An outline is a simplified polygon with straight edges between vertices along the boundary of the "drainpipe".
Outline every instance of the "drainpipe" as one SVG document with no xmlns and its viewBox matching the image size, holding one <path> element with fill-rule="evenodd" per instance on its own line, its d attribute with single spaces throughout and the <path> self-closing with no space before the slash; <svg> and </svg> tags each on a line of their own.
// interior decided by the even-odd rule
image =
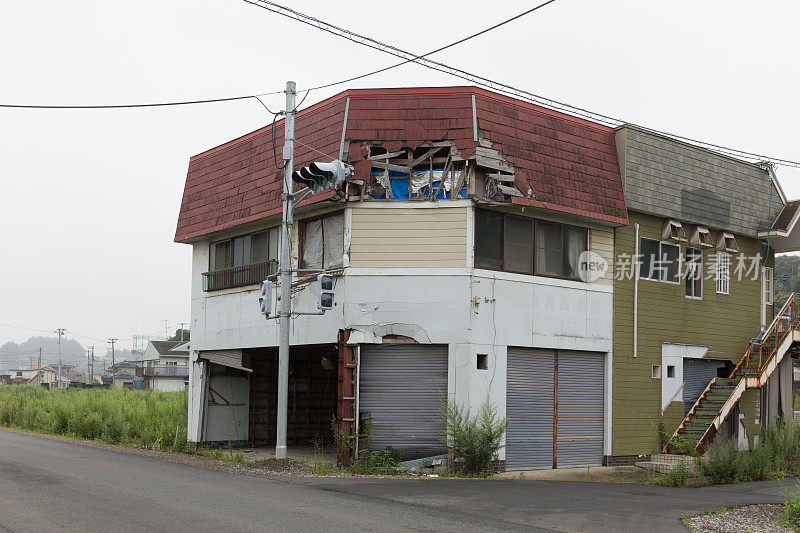
<svg viewBox="0 0 800 533">
<path fill-rule="evenodd" d="M 634 293 L 633 316 L 633 356 L 635 359 L 638 355 L 638 288 L 640 272 L 639 259 L 639 223 L 634 223 L 635 233 L 635 253 L 633 262 L 634 268 Z"/>
</svg>

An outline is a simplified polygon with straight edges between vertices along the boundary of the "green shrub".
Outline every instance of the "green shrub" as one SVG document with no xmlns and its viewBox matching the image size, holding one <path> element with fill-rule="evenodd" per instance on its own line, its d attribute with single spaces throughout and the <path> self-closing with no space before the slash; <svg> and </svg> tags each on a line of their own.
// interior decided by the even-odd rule
<svg viewBox="0 0 800 533">
<path fill-rule="evenodd" d="M 349 466 L 348 471 L 353 474 L 366 475 L 397 475 L 401 473 L 398 451 L 392 449 L 388 449 L 383 451 L 371 451 L 365 450 L 359 451 L 358 458 Z"/>
<path fill-rule="evenodd" d="M 510 421 L 506 418 L 498 418 L 495 407 L 487 397 L 481 405 L 476 415 L 472 416 L 469 409 L 459 405 L 453 400 L 442 399 L 440 405 L 443 429 L 443 435 L 442 442 L 446 444 L 452 453 L 455 462 L 460 463 L 460 468 L 464 473 L 478 475 L 486 473 L 492 460 L 496 458 L 498 451 L 502 448 L 501 442 Z"/>
<path fill-rule="evenodd" d="M 686 487 L 689 477 L 689 470 L 683 462 L 682 462 L 677 465 L 669 472 L 653 479 L 650 484 L 661 486 L 678 487 Z"/>
<path fill-rule="evenodd" d="M 744 454 L 740 453 L 737 447 L 735 440 L 731 439 L 724 443 L 714 443 L 708 449 L 700 464 L 702 474 L 709 477 L 712 484 L 719 484 L 734 483 L 745 478 L 745 465 Z"/>
<path fill-rule="evenodd" d="M 697 453 L 696 449 L 697 441 L 691 438 L 681 434 L 679 434 L 674 436 L 669 445 L 669 449 L 670 453 L 695 457 Z"/>
<path fill-rule="evenodd" d="M 782 517 L 784 523 L 795 530 L 795 531 L 800 530 L 800 491 L 797 490 L 790 492 L 786 495 L 785 504 L 785 508 Z"/>
</svg>

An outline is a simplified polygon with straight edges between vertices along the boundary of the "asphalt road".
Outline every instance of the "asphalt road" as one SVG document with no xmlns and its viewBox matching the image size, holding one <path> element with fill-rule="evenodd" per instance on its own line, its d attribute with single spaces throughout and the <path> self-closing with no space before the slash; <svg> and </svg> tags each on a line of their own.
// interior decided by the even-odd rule
<svg viewBox="0 0 800 533">
<path fill-rule="evenodd" d="M 555 531 L 686 531 L 679 518 L 715 508 L 755 503 L 782 502 L 783 484 L 794 485 L 795 481 L 758 483 L 702 489 L 674 489 L 639 485 L 519 480 L 485 480 L 265 477 L 242 475 L 121 452 L 0 430 L 0 531 L 226 531 L 464 531 L 507 530 Z"/>
</svg>

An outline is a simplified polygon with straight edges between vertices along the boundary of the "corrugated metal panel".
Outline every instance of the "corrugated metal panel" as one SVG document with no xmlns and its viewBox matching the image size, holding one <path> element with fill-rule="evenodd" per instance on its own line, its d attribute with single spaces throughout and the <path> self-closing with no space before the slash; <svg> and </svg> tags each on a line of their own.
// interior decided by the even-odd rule
<svg viewBox="0 0 800 533">
<path fill-rule="evenodd" d="M 390 446 L 401 451 L 403 460 L 407 460 L 446 453 L 446 447 L 442 444 L 439 405 L 441 397 L 447 394 L 448 370 L 448 347 L 441 345 L 409 345 L 361 345 L 360 360 L 360 385 L 359 408 L 361 413 L 371 413 L 373 428 L 368 448 L 375 450 L 383 450 Z"/>
<path fill-rule="evenodd" d="M 558 351 L 558 422 L 557 463 L 558 467 L 571 466 L 601 465 L 603 458 L 604 416 L 604 354 Z"/>
<path fill-rule="evenodd" d="M 549 350 L 515 349 L 509 348 L 507 358 L 507 373 L 506 414 L 510 421 L 506 436 L 506 469 L 510 470 L 541 467 L 551 467 L 553 463 L 554 369 L 554 353 Z"/>
<path fill-rule="evenodd" d="M 253 370 L 242 366 L 242 350 L 238 349 L 233 349 L 231 350 L 223 350 L 201 351 L 199 353 L 199 358 L 207 360 L 212 363 L 249 372 Z"/>
<path fill-rule="evenodd" d="M 684 358 L 683 363 L 683 376 L 684 388 L 683 392 L 684 406 L 684 417 L 687 414 L 713 378 L 717 377 L 717 369 L 726 367 L 724 361 L 700 359 Z"/>
</svg>

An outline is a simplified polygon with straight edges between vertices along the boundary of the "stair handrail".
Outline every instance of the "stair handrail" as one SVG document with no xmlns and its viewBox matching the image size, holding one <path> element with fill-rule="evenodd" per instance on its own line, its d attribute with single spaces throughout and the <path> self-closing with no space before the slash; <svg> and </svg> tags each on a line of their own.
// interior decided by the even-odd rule
<svg viewBox="0 0 800 533">
<path fill-rule="evenodd" d="M 718 378 L 714 377 L 709 383 L 690 410 L 685 416 L 681 423 L 667 442 L 663 448 L 661 453 L 668 453 L 668 449 L 669 445 L 672 441 L 678 434 L 680 430 L 684 427 L 689 418 L 694 414 L 695 410 L 700 404 L 715 383 Z"/>
<path fill-rule="evenodd" d="M 745 378 L 747 373 L 747 365 L 749 361 L 753 341 L 751 340 L 747 350 L 744 355 L 739 362 L 734 368 L 729 377 L 729 379 L 734 379 L 735 376 L 740 367 L 744 362 L 745 366 L 745 375 L 742 377 Z"/>
<path fill-rule="evenodd" d="M 758 375 L 760 375 L 764 369 L 775 356 L 780 346 L 788 335 L 794 328 L 794 304 L 797 296 L 793 292 L 787 299 L 780 311 L 774 318 L 770 325 L 759 338 L 759 358 Z M 772 349 L 765 359 L 763 352 L 763 344 L 770 336 L 774 336 Z M 789 323 L 785 332 L 782 332 L 780 339 L 778 337 L 778 329 L 785 318 L 789 318 Z M 748 369 L 745 367 L 745 377 L 748 373 Z M 789 308 L 788 317 L 787 314 L 787 308 Z"/>
<path fill-rule="evenodd" d="M 698 440 L 695 449 L 699 454 L 706 446 L 706 439 L 713 428 L 714 435 L 717 429 L 712 421 Z M 739 388 L 739 386 L 744 380 L 744 389 L 742 393 L 746 390 L 746 376 L 744 376 L 736 383 L 728 398 L 723 402 L 722 406 L 715 417 L 715 421 L 725 407 L 731 400 Z M 722 423 L 727 420 L 727 416 L 720 422 Z M 731 410 L 728 415 L 733 411 Z"/>
</svg>

